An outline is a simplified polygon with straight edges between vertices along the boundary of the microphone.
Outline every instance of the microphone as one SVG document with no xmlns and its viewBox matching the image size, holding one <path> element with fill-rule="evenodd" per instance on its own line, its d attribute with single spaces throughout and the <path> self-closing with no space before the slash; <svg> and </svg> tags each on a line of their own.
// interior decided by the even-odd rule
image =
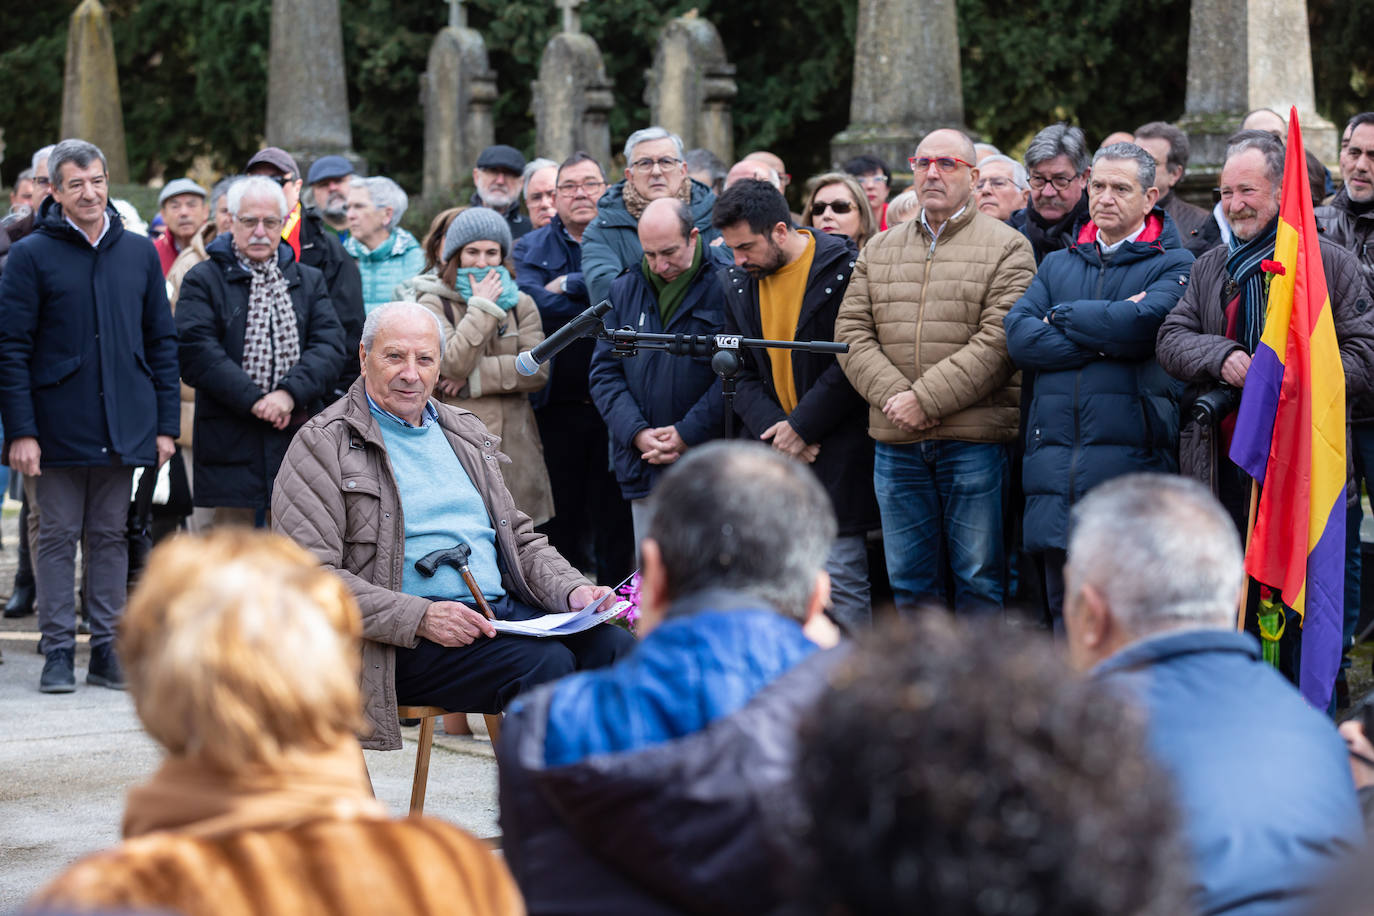
<svg viewBox="0 0 1374 916">
<path fill-rule="evenodd" d="M 516 368 L 521 375 L 530 376 L 536 374 L 541 366 L 576 340 L 593 334 L 603 328 L 602 319 L 612 308 L 611 302 L 607 299 L 594 306 L 591 306 L 533 348 L 520 353 L 516 358 Z"/>
</svg>

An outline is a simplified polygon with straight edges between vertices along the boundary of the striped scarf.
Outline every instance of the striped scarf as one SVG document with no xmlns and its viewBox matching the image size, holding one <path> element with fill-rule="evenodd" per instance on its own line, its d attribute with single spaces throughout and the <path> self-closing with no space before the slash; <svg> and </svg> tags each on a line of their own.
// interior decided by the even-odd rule
<svg viewBox="0 0 1374 916">
<path fill-rule="evenodd" d="M 1230 253 L 1225 266 L 1230 280 L 1226 286 L 1223 307 L 1227 307 L 1234 296 L 1239 298 L 1234 339 L 1241 343 L 1248 355 L 1255 352 L 1262 334 L 1266 308 L 1267 277 L 1261 266 L 1264 261 L 1273 257 L 1276 243 L 1277 218 L 1264 231 L 1248 242 L 1242 242 L 1232 234 L 1229 240 Z"/>
</svg>

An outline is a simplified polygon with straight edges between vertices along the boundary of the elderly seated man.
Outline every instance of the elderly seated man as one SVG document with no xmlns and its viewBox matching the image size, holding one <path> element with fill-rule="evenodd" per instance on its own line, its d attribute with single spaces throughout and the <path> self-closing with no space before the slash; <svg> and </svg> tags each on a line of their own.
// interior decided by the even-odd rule
<svg viewBox="0 0 1374 916">
<path fill-rule="evenodd" d="M 1198 914 L 1291 914 L 1325 912 L 1311 907 L 1311 895 L 1323 886 L 1328 871 L 1362 853 L 1365 837 L 1344 747 L 1333 725 L 1263 660 L 1255 638 L 1235 631 L 1237 601 L 1244 573 L 1240 539 L 1226 510 L 1200 483 L 1172 474 L 1131 474 L 1100 484 L 1074 508 L 1075 527 L 1068 543 L 1066 625 L 1070 660 L 1099 686 L 1146 713 L 1149 750 L 1175 781 L 1194 873 L 1193 896 Z"/>
<path fill-rule="evenodd" d="M 601 625 L 571 636 L 550 638 L 498 635 L 455 569 L 441 565 L 429 579 L 416 570 L 416 562 L 433 552 L 466 545 L 475 584 L 500 619 L 527 619 L 542 613 L 578 610 L 609 593 L 609 588 L 594 586 L 533 531 L 530 519 L 518 510 L 501 477 L 498 441 L 473 413 L 432 400 L 443 346 L 436 316 L 417 303 L 393 302 L 368 315 L 360 346 L 362 375 L 346 395 L 300 429 L 282 464 L 273 498 L 273 524 L 342 576 L 356 596 L 363 615 L 363 685 L 366 717 L 371 729 L 364 746 L 379 749 L 401 748 L 396 703 L 440 706 L 453 711 L 496 713 L 527 688 L 578 670 L 608 665 L 631 649 L 634 639 L 619 628 Z"/>
</svg>

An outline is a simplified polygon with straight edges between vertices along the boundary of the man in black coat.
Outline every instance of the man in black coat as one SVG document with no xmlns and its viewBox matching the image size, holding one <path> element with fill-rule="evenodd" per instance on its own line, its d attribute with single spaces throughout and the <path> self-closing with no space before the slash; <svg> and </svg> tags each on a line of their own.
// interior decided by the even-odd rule
<svg viewBox="0 0 1374 916">
<path fill-rule="evenodd" d="M 865 533 L 880 525 L 873 485 L 873 440 L 867 435 L 865 402 L 851 386 L 833 355 L 784 350 L 755 351 L 745 348 L 741 353 L 743 367 L 737 379 L 736 410 L 748 435 L 769 442 L 775 449 L 809 464 L 830 495 L 839 521 L 838 536 L 825 566 L 832 583 L 832 613 L 850 628 L 872 621 Z M 734 255 L 734 265 L 722 271 L 727 293 L 726 332 L 747 337 L 803 341 L 833 341 L 834 324 L 858 251 L 850 238 L 793 228 L 785 198 L 768 182 L 747 179 L 735 182 L 715 203 L 712 220 Z"/>
<path fill-rule="evenodd" d="M 351 355 L 358 351 L 365 315 L 361 275 L 356 260 L 347 254 L 335 232 L 326 226 L 318 213 L 304 208 L 300 201 L 302 177 L 294 158 L 280 148 L 268 147 L 256 153 L 249 161 L 244 173 L 268 177 L 280 185 L 287 201 L 288 213 L 281 237 L 291 248 L 298 262 L 319 270 L 323 275 L 329 297 L 343 330 L 345 350 Z M 325 399 L 326 404 L 344 395 L 359 373 L 359 368 L 351 358 L 346 360 Z"/>
<path fill-rule="evenodd" d="M 0 288 L 0 413 L 3 417 L 5 460 L 14 470 L 34 478 L 35 494 L 42 510 L 34 552 L 41 648 L 46 657 L 39 690 L 52 693 L 74 691 L 75 613 L 73 590 L 75 550 L 84 533 L 84 560 L 89 582 L 85 600 L 91 628 L 91 657 L 87 682 L 122 690 L 125 681 L 114 651 L 115 628 L 126 599 L 127 561 L 126 522 L 134 467 L 154 468 L 172 456 L 180 426 L 175 330 L 156 251 L 147 239 L 125 231 L 115 210 L 108 203 L 108 178 L 104 153 L 87 141 L 66 140 L 49 157 L 53 196 L 41 205 L 35 231 L 13 246 Z"/>
<path fill-rule="evenodd" d="M 259 176 L 238 182 L 227 192 L 232 228 L 207 246 L 208 260 L 190 269 L 181 285 L 176 318 L 180 339 L 181 377 L 196 390 L 193 503 L 215 510 L 215 522 L 253 525 L 270 504 L 271 486 L 296 429 L 323 407 L 346 357 L 342 332 L 319 270 L 297 263 L 279 233 L 289 208 L 277 184 Z"/>
</svg>

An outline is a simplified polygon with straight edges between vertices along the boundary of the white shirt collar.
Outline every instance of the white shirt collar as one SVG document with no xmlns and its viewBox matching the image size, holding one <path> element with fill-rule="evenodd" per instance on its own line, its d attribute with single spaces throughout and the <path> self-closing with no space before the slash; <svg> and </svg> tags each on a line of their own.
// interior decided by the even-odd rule
<svg viewBox="0 0 1374 916">
<path fill-rule="evenodd" d="M 101 231 L 95 240 L 91 243 L 92 247 L 97 247 L 109 230 L 111 225 L 110 217 L 107 209 L 103 214 L 103 223 Z M 80 227 L 64 212 L 64 218 L 68 224 L 79 232 L 83 239 L 89 240 L 84 230 Z"/>
<path fill-rule="evenodd" d="M 1141 225 L 1131 234 L 1111 245 L 1107 245 L 1102 241 L 1101 230 L 1099 229 L 1095 240 L 1103 254 L 1110 254 L 1126 243 L 1136 241 L 1144 231 L 1146 222 L 1142 221 Z"/>
<path fill-rule="evenodd" d="M 925 207 L 921 211 L 921 221 L 923 225 L 933 238 L 938 239 L 939 234 L 955 219 L 962 214 L 968 205 L 967 203 L 962 206 L 943 223 L 939 230 L 932 228 L 928 221 Z"/>
</svg>

